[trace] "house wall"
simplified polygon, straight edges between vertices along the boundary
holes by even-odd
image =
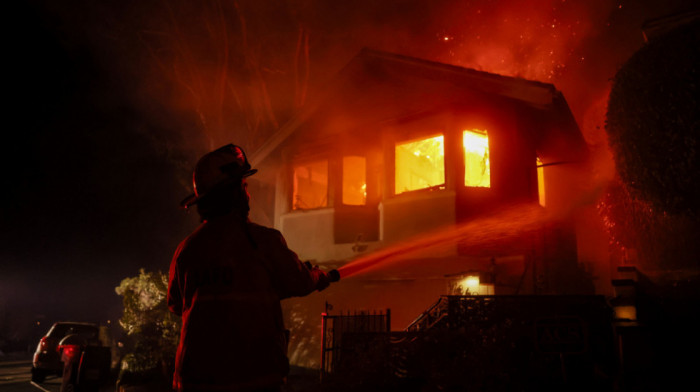
[[[519,203],[537,203],[537,188],[535,140],[528,140],[523,136],[545,126],[537,117],[524,115],[511,101],[488,102],[473,100],[473,106],[466,109],[460,107],[388,123],[343,130],[338,136],[323,139],[298,141],[288,147],[290,157],[303,151],[315,151],[314,159],[329,159],[329,208],[305,211],[291,211],[291,166],[296,158],[289,157],[278,179],[276,211],[276,224],[286,237],[290,246],[304,258],[318,261],[350,259],[358,255],[350,250],[356,238],[379,245],[391,244],[441,228],[452,226],[497,212],[504,207]],[[397,142],[427,137],[440,133],[445,137],[445,189],[414,191],[394,196],[394,149]],[[491,161],[491,188],[464,187],[464,162],[461,135],[467,129],[488,129]],[[340,162],[344,154],[356,154],[365,153],[367,157],[368,202],[366,207],[342,207],[340,200],[341,169]],[[545,172],[546,182],[566,180],[565,176],[553,174],[551,170]],[[557,204],[560,200],[551,195],[552,203]],[[554,192],[555,187],[550,184],[547,192]],[[456,247],[448,255],[458,254]],[[295,150],[293,145],[305,147]],[[321,156],[317,151],[327,151]],[[378,233],[373,234],[372,226]]]
[[[540,157],[545,164],[566,159],[579,160],[582,154],[575,142],[557,135],[577,133],[576,124],[559,122],[551,109],[530,107],[510,98],[488,96],[473,92],[451,91],[450,101],[438,106],[420,93],[411,98],[395,93],[408,87],[387,86],[383,91],[374,84],[363,87],[373,89],[371,94],[353,90],[352,99],[328,105],[331,110],[323,110],[299,128],[283,148],[283,167],[278,178],[276,202],[276,226],[283,232],[291,248],[299,253],[300,257],[322,263],[334,263],[351,260],[376,248],[398,243],[441,228],[457,227],[483,217],[489,217],[515,205],[537,206],[538,198],[536,158]],[[532,292],[553,293],[576,288],[567,286],[567,279],[581,273],[578,263],[576,226],[562,216],[561,221],[542,226],[542,233],[511,241],[496,249],[479,250],[472,246],[455,245],[441,253],[441,257],[476,256],[517,257],[521,262],[520,271],[528,263],[530,270],[525,287]],[[396,143],[430,136],[442,133],[445,139],[445,184],[442,189],[420,190],[394,195],[394,152]],[[291,165],[298,159],[311,159],[310,154],[329,160],[329,206],[318,210],[291,211]],[[491,167],[491,188],[464,187],[464,159],[461,136],[463,129],[488,130]],[[544,172],[548,211],[563,211],[573,205],[581,190],[577,185],[578,173],[571,164],[546,166]],[[368,191],[366,207],[351,207],[341,205],[342,155],[366,154]],[[378,121],[384,110],[397,111],[402,107],[419,108],[421,103],[433,103],[424,111]],[[353,104],[365,109],[353,115]],[[517,229],[519,221],[503,222]],[[364,117],[367,109],[371,107],[371,117]],[[383,105],[383,100],[391,100],[391,106]]]
[[[606,293],[599,281],[598,290],[593,280],[595,276],[602,277],[610,274],[591,271],[594,265],[607,265],[604,255],[599,252],[603,234],[591,218],[597,214],[594,207],[598,192],[591,188],[590,177],[590,169],[585,161],[575,154],[571,154],[567,157],[558,157],[545,156],[543,162],[550,165],[544,167],[544,172],[547,201],[546,208],[552,220],[548,231],[544,233],[538,253],[538,268],[544,284],[543,291],[561,294],[581,294]],[[583,219],[581,213],[590,214]],[[604,284],[609,287],[609,279]]]
[[[361,245],[366,252],[377,248],[380,244],[376,241],[363,241],[343,243],[336,243],[334,235],[335,208],[325,208],[300,212],[296,211],[284,214],[280,217],[278,229],[283,233],[289,247],[297,253],[302,260],[309,260],[315,264],[336,263],[340,260],[347,260],[358,255],[357,245]]]
[[[342,224],[344,219],[361,215],[339,205],[339,172],[337,164],[328,165],[332,173],[329,195],[332,207],[306,211],[291,211],[291,164],[294,160],[290,153],[277,179],[276,220],[290,247],[304,260],[334,268],[379,248],[394,245],[436,230],[454,227],[497,212],[516,203],[537,204],[536,140],[524,139],[523,134],[546,133],[545,125],[534,115],[529,117],[506,105],[498,112],[459,110],[413,119],[407,123],[383,124],[375,128],[366,127],[360,131],[345,130],[347,134],[372,143],[360,148],[345,139],[338,139],[337,143],[318,147],[299,141],[289,147],[304,146],[304,150],[325,151],[328,159],[338,159],[347,151],[367,153],[368,184],[372,184],[367,207],[359,209],[377,213],[377,241],[360,241],[365,248],[359,252],[356,242],[338,243],[339,232],[347,240],[360,230],[355,226]],[[333,315],[343,311],[367,311],[391,309],[393,330],[401,330],[430,306],[439,296],[447,293],[448,275],[473,270],[488,271],[490,256],[496,256],[496,294],[573,293],[586,289],[590,282],[582,279],[578,263],[575,227],[569,220],[544,225],[541,232],[511,243],[515,247],[499,249],[497,255],[489,250],[476,254],[473,248],[461,248],[455,244],[419,254],[404,255],[392,268],[381,268],[373,274],[341,279],[322,293],[284,301],[286,325],[293,330],[289,356],[294,365],[318,367],[320,344],[320,314],[328,303],[333,305]],[[447,167],[445,189],[417,191],[394,195],[394,146],[398,140],[418,137],[437,131],[444,132],[446,141],[445,162]],[[461,131],[470,128],[488,129],[491,155],[492,188],[468,188],[463,186],[464,176]],[[581,191],[577,186],[578,177],[574,166],[558,165],[545,170],[548,210],[564,209],[572,204]],[[554,158],[543,156],[545,162]]]
[[[380,226],[381,240],[387,243],[392,243],[407,239],[420,234],[429,232],[455,224],[455,192],[447,190],[438,190],[430,192],[415,192],[385,199],[379,206],[380,216]]]
[[[601,235],[577,236],[577,232],[591,225],[590,212],[574,221],[568,213],[585,203],[586,190],[585,143],[563,99],[553,86],[416,63],[403,58],[396,61],[372,56],[342,70],[341,78],[328,86],[329,94],[293,122],[282,145],[275,150],[281,163],[275,170],[274,223],[287,239],[289,247],[305,259],[332,269],[380,249],[408,249],[415,239],[437,230],[450,234],[459,231],[460,235],[477,239],[407,254],[397,253],[381,267],[345,277],[321,293],[283,301],[287,326],[292,329],[290,355],[293,365],[318,366],[320,343],[320,315],[330,302],[333,313],[392,309],[392,329],[401,330],[447,290],[448,276],[474,270],[486,272],[496,285],[496,294],[556,294],[585,292],[592,284],[580,262],[605,256],[586,246],[593,240],[600,242]],[[445,134],[445,186],[395,195],[395,143],[425,137],[437,133]],[[318,158],[329,159],[328,207],[304,211],[292,211],[292,164]],[[466,129],[488,130],[491,166],[491,188],[464,187],[464,159],[461,134]],[[558,163],[544,169],[547,204],[544,209],[553,217],[524,236],[494,241],[499,231],[516,231],[521,222],[499,214],[515,205],[539,212],[536,161],[538,156],[545,164]],[[367,159],[367,206],[343,206],[341,197],[342,155],[366,155]]]
[[[282,214],[280,218],[280,230],[283,234],[289,246],[305,260],[310,260],[323,261],[331,259],[335,259],[335,254],[333,234],[333,217],[334,211],[331,207],[322,209],[300,212],[294,212]]]

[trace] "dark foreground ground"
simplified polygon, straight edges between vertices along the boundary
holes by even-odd
[[[54,376],[49,376],[43,383],[35,383],[31,381],[31,355],[24,353],[13,353],[0,356],[0,392],[60,392],[61,378]],[[317,392],[322,390],[318,370],[296,367],[292,367],[286,392]],[[154,392],[169,391],[168,386],[153,383],[148,385],[132,386],[125,386],[122,390],[126,392]],[[117,391],[116,384],[116,377],[112,377],[109,382],[100,388],[100,392],[110,392]]]
[[[61,378],[56,376],[48,376],[44,382],[40,383],[31,382],[31,369],[32,367],[31,354],[23,353],[8,353],[0,356],[0,392],[59,392],[61,385]],[[116,390],[115,385],[115,380],[114,379],[100,388],[99,392],[112,392]]]

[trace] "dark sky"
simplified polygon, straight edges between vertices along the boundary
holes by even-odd
[[[42,315],[47,323],[59,319],[103,320],[118,317],[120,300],[113,289],[123,278],[137,274],[139,268],[167,271],[170,257],[178,242],[197,224],[197,217],[177,210],[177,203],[189,193],[190,171],[200,154],[231,141],[253,150],[362,48],[366,47],[552,83],[563,91],[589,143],[596,149],[606,151],[601,129],[609,82],[618,67],[642,45],[641,22],[691,7],[694,0],[651,1],[568,0],[374,1],[271,0],[267,1],[64,1],[24,1],[8,14],[14,26],[5,60],[9,64],[5,137],[3,160],[7,171],[0,214],[0,327],[10,319],[30,321]],[[609,171],[610,162],[600,162],[600,172]]]

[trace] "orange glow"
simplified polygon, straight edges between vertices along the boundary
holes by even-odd
[[[366,158],[359,156],[347,156],[343,158],[343,174],[342,203],[346,205],[366,205]]]
[[[463,140],[465,164],[465,175],[464,184],[468,187],[490,187],[490,164],[488,139],[487,130],[465,130],[463,133]]]
[[[482,284],[480,281],[479,275],[468,275],[456,283],[456,285],[454,286],[452,294],[461,295],[494,295],[494,284]]]
[[[544,207],[546,199],[545,194],[544,169],[543,164],[539,157],[536,159],[537,171],[537,178],[538,190],[539,204]]]
[[[461,66],[504,75],[548,82],[554,81],[561,85],[560,80],[567,75],[567,71],[582,57],[582,45],[591,34],[595,34],[596,26],[600,26],[605,22],[602,17],[618,7],[614,4],[604,4],[600,2],[551,1],[542,0],[528,2],[529,6],[502,5],[495,1],[493,7],[479,7],[476,13],[473,6],[468,4],[457,6],[462,12],[474,14],[469,23],[463,25],[456,32],[454,40],[459,46],[441,56],[439,60]],[[448,10],[444,16],[449,18],[455,15],[454,10]],[[440,35],[445,35],[441,29]]]
[[[395,145],[395,194],[399,194],[404,192],[435,187],[444,185],[445,181],[444,152],[444,136],[441,135],[429,138],[399,143]]]
[[[328,205],[328,161],[322,160],[298,165],[294,167],[293,193],[293,210],[320,208]]]
[[[460,285],[470,290],[470,291],[475,290],[478,288],[480,281],[479,276],[468,276],[460,282]]]
[[[636,306],[630,305],[626,306],[617,306],[613,307],[613,309],[615,314],[615,318],[619,320],[636,320],[637,318]]]

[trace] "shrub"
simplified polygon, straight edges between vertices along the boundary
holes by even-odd
[[[180,318],[171,313],[167,307],[167,298],[168,276],[161,272],[147,272],[142,268],[138,276],[124,279],[115,290],[117,294],[123,297],[124,311],[120,324],[129,338],[125,355],[122,361],[120,374],[129,373],[152,373],[155,368],[167,378],[171,377],[175,354],[179,340]]]

